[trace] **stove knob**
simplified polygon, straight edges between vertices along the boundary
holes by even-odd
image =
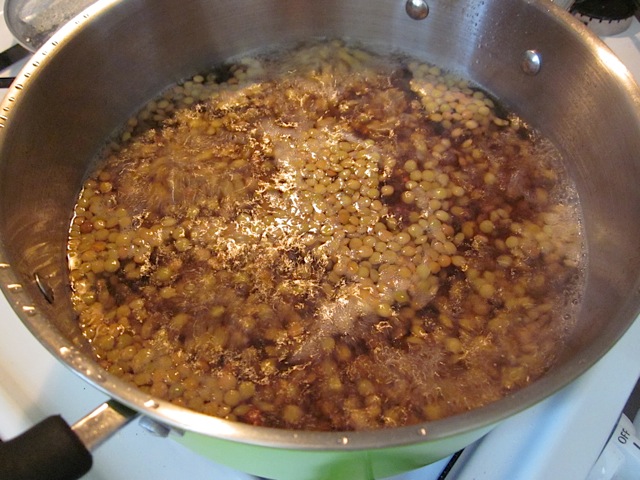
[[[623,414],[621,416],[617,425],[598,459],[591,470],[586,480],[637,480],[640,469],[640,440],[637,435],[636,429],[633,423]]]

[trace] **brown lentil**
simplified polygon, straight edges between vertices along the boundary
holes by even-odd
[[[246,58],[172,87],[127,122],[117,142],[110,142],[99,168],[83,186],[70,227],[68,252],[73,301],[83,332],[103,367],[151,394],[207,414],[258,425],[313,430],[375,429],[438,419],[487,404],[536,380],[552,365],[572,324],[565,319],[578,293],[583,246],[575,196],[552,148],[515,117],[505,115],[485,93],[437,67],[411,60],[381,57],[337,41],[300,48],[282,56]]]

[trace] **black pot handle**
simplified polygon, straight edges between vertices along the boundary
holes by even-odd
[[[117,431],[136,417],[138,413],[112,400],[103,404],[71,427],[58,415],[48,417],[14,439],[0,444],[0,480],[77,480],[89,471],[93,463],[91,452]]]
[[[50,416],[17,437],[0,445],[0,478],[8,480],[42,480],[46,479],[57,480],[74,480],[79,478],[89,471],[92,465],[92,455],[72,429],[60,416]]]

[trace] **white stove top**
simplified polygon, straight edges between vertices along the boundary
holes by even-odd
[[[490,480],[585,479],[606,442],[629,395],[640,375],[640,322],[636,321],[618,344],[585,375],[555,395],[534,407],[500,424],[496,429],[464,451],[446,478],[460,480]],[[62,365],[37,342],[15,315],[4,297],[0,296],[0,439],[12,438],[47,416],[58,413],[72,424],[108,398]],[[174,478],[248,480],[253,477],[214,464],[191,452],[173,440],[154,437],[134,421],[94,452],[94,468],[85,478],[89,480],[152,479]],[[626,33],[604,39],[626,64],[640,83],[640,24],[636,20]],[[392,480],[429,480],[439,478],[449,458],[427,467],[396,477]],[[0,51],[14,43],[4,24],[4,19],[0,19]],[[0,73],[0,77],[15,76],[22,65],[18,64]]]

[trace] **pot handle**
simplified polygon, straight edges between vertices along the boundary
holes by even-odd
[[[138,413],[113,400],[103,404],[70,427],[59,415],[50,416],[17,437],[5,443],[0,443],[0,480],[76,480],[89,471],[93,462],[91,452],[136,417]]]

